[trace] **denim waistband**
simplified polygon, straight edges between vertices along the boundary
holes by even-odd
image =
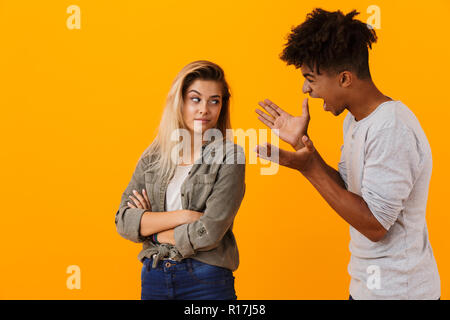
[[[146,266],[147,270],[153,269],[168,270],[191,270],[197,266],[205,264],[201,262],[194,259],[188,258],[177,261],[169,259],[163,259],[165,260],[160,259],[156,260],[156,262],[154,258],[144,258],[143,263]]]
[[[161,259],[157,260],[154,258],[149,258],[145,257],[142,263],[147,266],[147,270],[150,270],[150,268],[165,270],[171,269],[172,270],[192,270],[198,267],[204,266],[208,264],[192,258],[187,258],[177,261],[169,259]],[[228,271],[228,269],[221,267],[214,266],[217,268],[222,268]]]

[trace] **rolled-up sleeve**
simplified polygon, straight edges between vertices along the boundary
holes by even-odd
[[[361,189],[362,196],[374,216],[387,231],[395,222],[399,214],[404,208],[404,202],[408,199],[417,177],[419,175],[422,164],[417,140],[413,132],[407,128],[401,127],[393,127],[380,130],[367,141],[365,155],[365,165],[364,165]]]
[[[178,250],[184,258],[191,256],[197,251],[206,251],[217,247],[225,234],[231,226],[237,213],[243,199],[245,191],[245,155],[241,152],[237,157],[244,160],[234,164],[222,164],[219,170],[211,193],[206,202],[206,208],[201,218],[193,223],[181,225],[174,229],[174,234],[176,246]]]
[[[347,188],[348,188],[347,179],[347,168],[345,160],[345,158],[343,150],[344,145],[342,145],[340,149],[341,151],[341,155],[340,160],[338,164],[338,171],[346,187]]]
[[[146,239],[140,235],[140,224],[141,218],[146,209],[136,208],[130,208],[126,205],[129,200],[128,196],[132,195],[132,191],[135,190],[140,191],[145,187],[144,174],[146,163],[142,156],[139,160],[131,179],[121,198],[121,202],[118,210],[115,216],[116,229],[121,236],[126,239],[137,243],[142,242]]]

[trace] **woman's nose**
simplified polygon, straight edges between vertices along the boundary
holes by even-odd
[[[208,107],[206,102],[201,104],[200,104],[199,108],[199,112],[203,114],[206,114],[208,111]]]

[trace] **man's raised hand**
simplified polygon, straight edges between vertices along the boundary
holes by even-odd
[[[304,98],[302,106],[302,116],[293,116],[283,110],[271,101],[268,99],[258,103],[267,113],[264,112],[258,109],[255,110],[258,115],[258,119],[272,129],[278,129],[278,134],[281,139],[291,145],[296,150],[301,149],[304,145],[301,138],[305,135],[307,136],[307,131],[310,119],[308,100],[308,98]]]

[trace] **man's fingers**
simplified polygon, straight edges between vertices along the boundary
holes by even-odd
[[[269,160],[271,149],[270,151],[267,143],[263,145],[257,145],[254,150],[257,154],[258,157]]]
[[[269,127],[269,128],[274,129],[274,124],[271,122],[267,120],[261,116],[258,116],[258,120],[259,120]]]
[[[268,143],[266,143],[262,145],[257,145],[257,146],[254,151],[256,152],[258,157],[264,159],[277,163],[283,166],[288,166],[289,160],[292,156],[292,152],[287,151],[274,146]]]
[[[265,99],[264,102],[265,103],[274,110],[279,114],[277,115],[281,115],[285,113],[285,111],[283,110],[278,106],[274,103],[268,99]]]
[[[268,105],[263,102],[259,102],[258,104],[273,117],[276,118],[280,116],[278,113],[279,112],[276,112],[274,108],[273,108],[269,105]]]
[[[273,110],[272,112],[275,112],[276,116],[279,116],[281,113],[277,110],[281,110],[277,105],[268,99],[265,99],[263,103],[265,105],[269,108]]]
[[[302,107],[302,115],[310,116],[309,111],[309,107],[308,98],[306,98],[303,100]]]
[[[295,152],[284,150],[274,146],[268,143],[261,145],[257,145],[254,151],[256,152],[258,157],[264,159],[277,163],[280,165],[294,169],[300,170],[306,166],[307,161],[315,150],[314,146],[311,140],[305,135],[302,138],[302,142],[306,146]]]
[[[274,122],[274,118],[273,118],[262,111],[258,109],[256,109],[255,112],[266,120],[273,124]]]
[[[302,137],[302,141],[309,152],[313,152],[315,149],[312,141],[305,135]]]

